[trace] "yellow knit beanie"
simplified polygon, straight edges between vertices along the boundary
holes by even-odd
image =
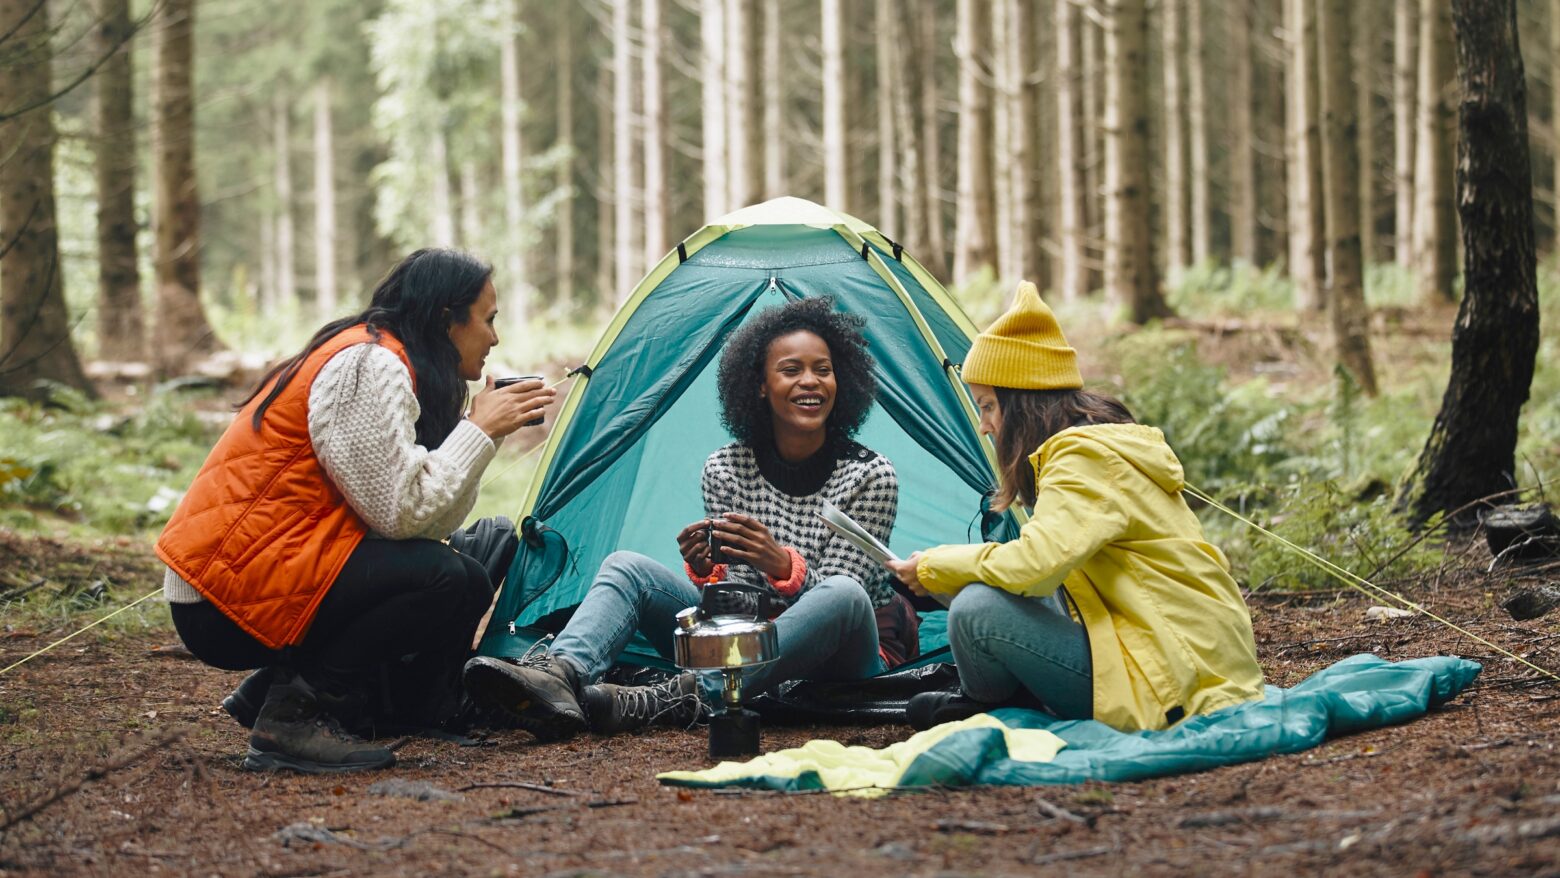
[[[978,335],[964,360],[962,375],[964,382],[1017,389],[1078,389],[1083,386],[1075,350],[1068,345],[1051,310],[1041,299],[1036,285],[1025,280],[1019,284],[1012,306],[985,331]]]

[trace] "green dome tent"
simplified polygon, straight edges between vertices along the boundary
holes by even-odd
[[[976,329],[937,281],[897,245],[866,223],[799,198],[784,197],[736,211],[686,238],[642,279],[598,341],[564,402],[521,509],[522,542],[479,648],[484,655],[519,656],[545,631],[556,630],[583,598],[602,559],[617,549],[635,550],[681,569],[674,534],[703,515],[699,476],[707,455],[732,440],[720,424],[715,375],[720,350],[729,334],[752,314],[792,299],[833,295],[840,309],[867,317],[866,333],[880,387],[877,403],[857,439],[893,461],[900,481],[899,513],[889,546],[899,554],[942,543],[1011,538],[1018,524],[1011,516],[991,514],[986,504],[995,483],[990,447],[976,432],[977,417],[957,370]],[[945,654],[942,627],[931,617],[923,629],[923,661]],[[630,663],[665,665],[647,644],[636,640],[622,658]]]

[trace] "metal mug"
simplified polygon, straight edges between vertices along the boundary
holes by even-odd
[[[523,375],[495,379],[494,384],[495,389],[500,389],[527,380],[545,381],[544,376],[538,375]],[[522,423],[522,427],[538,426],[545,423],[545,413],[538,418]]]

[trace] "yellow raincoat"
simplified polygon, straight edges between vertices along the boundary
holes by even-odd
[[[916,572],[929,592],[951,596],[975,581],[1019,595],[1045,597],[1064,584],[1088,633],[1093,667],[1094,718],[1123,731],[1164,728],[1185,717],[1262,697],[1263,689],[1249,614],[1221,551],[1204,540],[1200,523],[1183,500],[1184,471],[1158,428],[1129,424],[1074,427],[1051,436],[1030,458],[1038,476],[1035,512],[1013,542],[941,546],[923,553]]]

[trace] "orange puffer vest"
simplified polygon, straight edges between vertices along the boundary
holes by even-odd
[[[302,641],[319,604],[350,555],[367,533],[367,526],[323,470],[309,439],[308,398],[314,378],[333,355],[352,345],[375,341],[362,324],[343,330],[310,354],[277,399],[267,408],[258,432],[251,423],[254,412],[273,386],[269,384],[241,410],[208,457],[156,544],[157,555],[174,571],[259,642],[274,650]],[[382,330],[377,342],[393,352],[413,371],[401,342]]]

